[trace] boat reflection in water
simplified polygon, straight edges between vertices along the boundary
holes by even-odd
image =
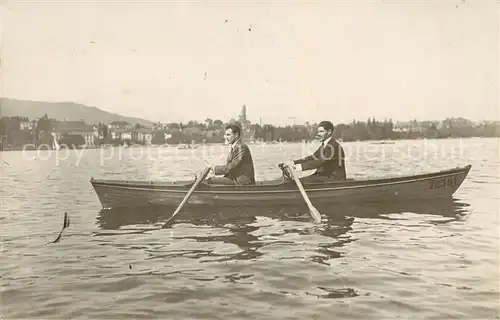
[[[326,206],[316,205],[317,209],[321,212],[323,220],[318,229],[327,228],[329,224],[335,224],[356,218],[392,219],[389,215],[406,213],[439,216],[450,219],[444,221],[457,220],[462,220],[467,213],[468,204],[454,198],[422,201],[411,201],[388,203],[369,202],[357,204],[338,204]],[[174,224],[186,223],[201,226],[223,227],[229,224],[237,226],[252,224],[259,217],[265,217],[279,221],[293,221],[310,222],[311,218],[305,206],[282,206],[271,208],[229,207],[193,206],[186,204],[180,213],[176,216]],[[144,227],[149,226],[146,230],[156,230],[170,217],[177,207],[171,206],[151,206],[147,207],[133,208],[103,209],[98,213],[97,224],[103,230],[116,230],[140,225]]]
[[[317,207],[323,215],[323,221],[319,224],[312,223],[306,206],[271,208],[267,210],[247,208],[227,208],[223,211],[219,208],[186,207],[178,215],[171,229],[161,229],[162,223],[170,217],[175,208],[161,207],[151,207],[147,209],[120,209],[102,210],[98,216],[97,223],[100,230],[95,236],[116,236],[133,233],[154,233],[139,241],[146,241],[142,247],[148,259],[168,260],[177,258],[184,259],[194,259],[193,263],[197,263],[213,265],[219,263],[252,261],[257,262],[264,259],[275,264],[287,259],[287,266],[304,268],[304,259],[328,268],[340,258],[344,257],[349,251],[344,248],[347,244],[356,241],[365,233],[370,233],[366,226],[382,232],[390,229],[399,232],[409,226],[420,228],[422,221],[427,224],[442,224],[465,219],[468,213],[468,205],[455,199],[429,201],[419,201],[390,204],[373,203],[356,206],[331,206],[327,208]],[[355,288],[346,286],[341,278],[317,288],[322,290],[305,293],[324,299],[351,298],[360,295]],[[221,274],[210,275],[213,279],[222,278],[226,282],[251,281],[252,274]],[[398,223],[405,227],[398,229]]]
[[[357,220],[371,219],[400,220],[407,220],[412,218],[401,219],[401,215],[422,215],[427,223],[440,224],[462,220],[466,217],[468,204],[459,201],[455,199],[442,199],[430,201],[419,201],[392,203],[365,203],[361,205],[342,205],[326,207],[316,207],[323,215],[322,223],[316,224],[312,223],[306,206],[296,206],[273,208],[269,208],[265,211],[261,208],[238,207],[224,209],[213,207],[202,208],[198,206],[186,206],[176,217],[173,227],[180,224],[196,227],[222,228],[226,231],[221,236],[215,232],[197,233],[191,238],[201,242],[210,241],[220,241],[237,245],[242,249],[242,254],[231,258],[236,259],[250,259],[259,255],[258,251],[260,242],[258,234],[269,236],[283,235],[293,233],[301,235],[314,234],[334,240],[333,246],[341,246],[347,242],[353,241],[351,237],[345,237]],[[109,234],[110,230],[115,230],[119,233],[142,233],[156,230],[169,233],[168,229],[160,229],[163,224],[171,215],[175,207],[160,206],[138,209],[117,209],[101,210],[98,216],[97,223],[102,230],[101,234]],[[177,231],[171,235],[175,239],[187,239],[191,237]],[[328,249],[329,258],[341,257],[339,253]],[[326,252],[323,247],[317,250]],[[263,231],[267,228],[274,231]]]

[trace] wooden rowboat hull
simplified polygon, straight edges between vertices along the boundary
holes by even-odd
[[[450,198],[461,185],[470,171],[471,165],[429,173],[415,175],[374,179],[354,180],[326,183],[307,183],[303,184],[306,191],[313,204],[327,205],[336,203],[401,201],[424,199]],[[200,184],[189,200],[190,204],[221,206],[254,206],[303,205],[304,201],[298,189],[293,181],[276,180],[259,182],[250,186],[229,186]],[[152,205],[178,205],[195,181],[173,182],[113,180],[101,180],[92,178],[90,181],[96,193],[103,208],[136,207]]]

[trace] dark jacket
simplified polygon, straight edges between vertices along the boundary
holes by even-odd
[[[228,156],[226,165],[219,166],[215,166],[214,171],[214,175],[223,175],[233,180],[238,184],[255,184],[255,177],[253,161],[251,153],[249,147],[240,140],[238,140],[231,150]]]
[[[313,175],[331,178],[334,180],[346,180],[345,159],[345,154],[341,145],[332,137],[328,143],[324,146],[322,145],[311,155],[302,159],[296,160],[295,159],[294,164],[301,164],[303,172],[305,170],[317,169]]]

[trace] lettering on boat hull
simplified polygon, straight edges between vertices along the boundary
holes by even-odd
[[[458,186],[459,182],[456,175],[452,177],[448,177],[430,180],[430,185],[429,189],[439,189],[448,187],[451,188]]]

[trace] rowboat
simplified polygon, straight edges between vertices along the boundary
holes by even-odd
[[[350,179],[346,181],[323,183],[303,183],[304,188],[311,201],[315,205],[328,205],[336,203],[385,202],[450,198],[461,185],[471,169],[471,165],[443,170],[413,175],[368,179]],[[256,207],[281,205],[286,206],[304,205],[304,201],[299,190],[294,182],[287,179],[276,179],[278,180],[259,181],[254,185],[239,186],[217,185],[202,182],[196,189],[189,200],[190,205],[215,206],[247,206]],[[103,208],[138,207],[153,205],[179,205],[195,181],[177,181],[173,182],[155,181],[109,180],[92,178],[90,181],[96,193]]]

